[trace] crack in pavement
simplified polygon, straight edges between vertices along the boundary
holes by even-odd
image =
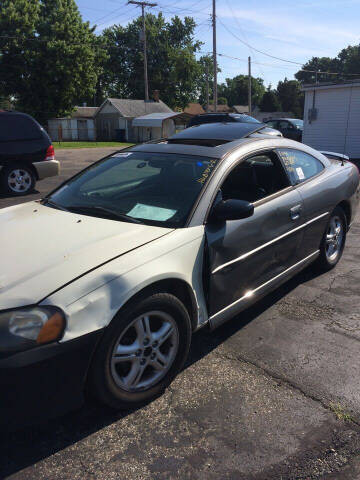
[[[305,397],[314,401],[318,403],[325,409],[329,411],[336,417],[336,416],[331,406],[332,401],[328,404],[318,397],[314,395],[303,390],[300,386],[293,383],[282,375],[275,374],[275,373],[265,367],[260,365],[257,363],[247,359],[239,354],[233,356],[224,354],[220,352],[216,352],[216,355],[222,358],[229,360],[233,360],[240,361],[244,363],[252,366],[260,370],[268,376],[276,381],[281,383],[299,392]],[[360,428],[360,422],[356,421],[356,420],[352,418],[348,422],[354,424]]]

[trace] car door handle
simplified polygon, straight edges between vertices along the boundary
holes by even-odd
[[[300,216],[302,208],[302,206],[300,205],[296,205],[290,209],[290,217],[292,220],[296,220],[301,217]]]

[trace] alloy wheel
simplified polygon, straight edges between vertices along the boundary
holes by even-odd
[[[339,216],[335,216],[331,218],[330,222],[326,236],[326,255],[329,261],[333,262],[337,257],[341,251],[343,242],[344,234],[344,229],[343,224]]]
[[[138,317],[122,332],[115,344],[111,358],[111,372],[113,379],[117,386],[127,391],[136,391],[147,390],[163,378],[169,370],[177,355],[179,344],[179,334],[176,320],[170,315],[162,311],[150,311]]]
[[[27,192],[30,188],[32,183],[32,179],[30,173],[24,169],[18,168],[20,169],[15,169],[11,171],[8,175],[8,185],[11,191],[18,193],[23,193]]]

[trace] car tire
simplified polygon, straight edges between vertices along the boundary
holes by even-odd
[[[330,270],[336,266],[340,259],[344,250],[347,228],[347,223],[345,213],[341,207],[336,207],[330,216],[320,246],[320,254],[317,260],[317,266],[319,270],[324,272]]]
[[[16,164],[15,165],[3,167],[0,172],[0,182],[2,191],[16,196],[23,195],[27,194],[33,191],[36,183],[35,175],[31,168],[22,165]]]
[[[106,329],[94,355],[88,378],[88,387],[93,396],[102,403],[112,408],[119,409],[135,408],[145,404],[162,393],[172,381],[182,368],[188,355],[191,341],[191,323],[188,312],[182,302],[176,296],[166,293],[156,293],[146,297],[138,298],[119,312],[111,323]],[[170,328],[172,333],[162,342]],[[147,317],[149,322],[144,322]]]

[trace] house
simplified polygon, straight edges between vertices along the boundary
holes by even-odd
[[[97,137],[102,140],[114,140],[134,142],[145,141],[143,138],[150,138],[150,130],[146,133],[138,131],[144,127],[133,125],[133,120],[138,117],[142,117],[149,114],[162,113],[175,113],[163,102],[159,98],[155,91],[154,100],[144,101],[146,100],[121,99],[109,98],[99,107],[95,117]]]
[[[331,151],[348,155],[351,158],[360,158],[360,79],[339,83],[321,83],[304,85],[302,89],[305,93],[304,118],[303,143],[307,144],[319,150]]]
[[[233,109],[234,113],[243,114],[247,114],[249,113],[249,109],[248,105],[233,105]]]
[[[193,116],[205,113],[205,111],[202,106],[198,103],[189,103],[187,107],[183,110],[184,114],[189,114],[187,115]]]
[[[218,104],[217,107],[216,111],[220,113],[233,113],[233,108],[227,105],[222,105]],[[208,110],[208,112],[215,112],[214,104],[210,104]]]
[[[76,106],[74,111],[70,117],[57,118],[48,120],[48,132],[53,142],[54,141],[96,141],[96,131],[94,117],[98,109],[97,107]]]

